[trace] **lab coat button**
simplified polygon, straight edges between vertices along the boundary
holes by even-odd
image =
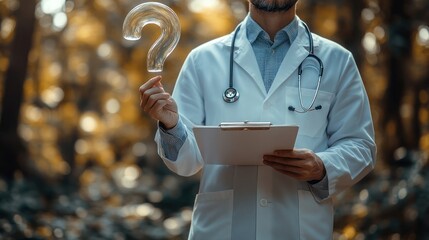
[[[269,204],[268,203],[267,199],[262,198],[261,200],[260,198],[260,206],[265,207]]]

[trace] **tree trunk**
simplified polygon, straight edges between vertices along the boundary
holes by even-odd
[[[35,16],[36,0],[20,1],[20,5],[16,12],[16,26],[14,39],[11,45],[9,67],[7,70],[4,83],[0,122],[0,174],[7,178],[12,178],[14,173],[19,167],[19,162],[25,158],[25,148],[18,134],[18,128],[20,112],[20,108],[23,101],[23,89],[25,80],[27,76],[28,62],[28,58],[32,43],[35,21]]]

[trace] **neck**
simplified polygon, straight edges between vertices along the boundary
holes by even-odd
[[[296,5],[287,11],[281,12],[269,12],[257,9],[249,2],[249,11],[251,18],[260,25],[263,30],[267,32],[272,40],[273,40],[277,32],[289,24],[294,18],[296,14]]]

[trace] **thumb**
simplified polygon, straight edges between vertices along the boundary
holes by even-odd
[[[161,83],[162,77],[160,76],[158,76],[158,79],[160,80],[156,81],[156,83],[152,86],[154,86],[158,87],[163,88],[163,84]]]

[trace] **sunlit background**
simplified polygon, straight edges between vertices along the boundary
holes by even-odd
[[[127,12],[144,1],[125,0],[0,0],[0,149],[0,239],[186,239],[191,219],[194,196],[198,189],[199,176],[185,178],[173,174],[166,168],[157,155],[153,139],[156,123],[139,109],[138,87],[153,76],[146,71],[146,58],[148,49],[159,36],[160,30],[155,26],[148,26],[143,29],[141,41],[127,41],[122,36],[122,24]],[[369,94],[376,131],[378,153],[376,170],[354,187],[336,197],[335,239],[429,239],[429,2],[425,0],[396,1],[390,0],[300,0],[298,6],[299,16],[308,23],[314,32],[340,43],[354,54]],[[236,24],[246,16],[248,3],[244,0],[167,0],[161,2],[171,7],[179,16],[182,30],[180,43],[165,62],[163,75],[165,88],[171,92],[183,61],[191,49],[206,41],[231,32]]]

